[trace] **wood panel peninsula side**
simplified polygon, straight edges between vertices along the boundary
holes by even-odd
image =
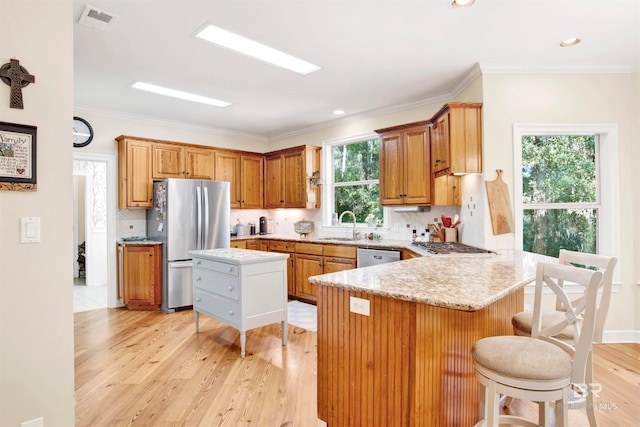
[[[318,286],[318,417],[330,426],[471,426],[478,421],[478,387],[474,376],[471,348],[474,342],[486,336],[512,334],[511,316],[524,308],[524,286],[534,280],[536,262],[558,260],[520,251],[504,251],[495,255],[483,256],[442,256],[422,257],[376,266],[311,277],[308,281]],[[350,307],[355,303],[361,311],[368,307],[369,315],[356,314]]]

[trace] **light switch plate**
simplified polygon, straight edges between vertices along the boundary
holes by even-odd
[[[40,230],[40,217],[21,217],[20,238],[20,243],[38,243],[41,241]]]
[[[370,316],[370,300],[354,297],[350,297],[350,312],[360,314],[366,316]]]

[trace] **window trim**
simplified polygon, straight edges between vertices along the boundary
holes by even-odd
[[[332,189],[334,185],[333,176],[333,170],[328,168],[333,166],[332,152],[332,148],[336,146],[365,141],[372,139],[379,139],[379,135],[374,132],[367,132],[344,137],[340,137],[326,140],[322,142],[321,171],[323,177],[322,196],[322,223],[323,227],[332,227],[332,214],[334,210],[334,201]],[[386,208],[383,207],[383,221],[382,228],[388,229],[389,216]],[[366,227],[366,224],[358,223],[357,227]],[[354,182],[349,185],[357,185],[359,182]],[[362,181],[362,184],[368,184],[368,181]]]
[[[598,193],[600,209],[599,216],[599,226],[597,240],[598,253],[620,258],[620,225],[615,213],[620,211],[619,184],[619,145],[618,126],[614,124],[522,124],[518,123],[513,125],[514,182],[515,238],[515,248],[521,249],[523,244],[523,229],[522,225],[523,217],[522,176],[522,149],[521,144],[522,136],[529,135],[597,135],[597,176],[600,182]],[[614,272],[614,282],[619,280],[620,268]]]

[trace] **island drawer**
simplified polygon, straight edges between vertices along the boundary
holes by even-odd
[[[200,268],[193,268],[193,279],[194,287],[225,297],[237,300],[239,299],[239,277],[227,274],[223,274],[213,271]]]
[[[210,316],[215,317],[233,326],[238,327],[240,324],[241,315],[239,302],[230,300],[210,293],[194,287],[194,310],[200,312],[204,313]]]
[[[204,259],[195,259],[193,262],[193,268],[200,268],[231,275],[238,276],[239,274],[239,269],[237,265],[229,264],[217,261],[210,260]]]

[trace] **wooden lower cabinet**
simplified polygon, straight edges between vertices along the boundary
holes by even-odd
[[[356,246],[347,246],[327,245],[308,243],[296,243],[295,266],[296,270],[295,277],[295,293],[290,296],[302,299],[309,302],[317,302],[317,290],[316,285],[309,283],[308,278],[313,276],[340,271],[356,268]]]
[[[162,302],[162,244],[128,244],[118,243],[117,247],[118,255],[117,261],[118,265],[118,297],[122,303],[130,309],[137,310],[158,310]]]
[[[242,240],[238,241],[231,241],[230,244],[230,248],[234,248],[247,249],[247,243],[245,240]]]

